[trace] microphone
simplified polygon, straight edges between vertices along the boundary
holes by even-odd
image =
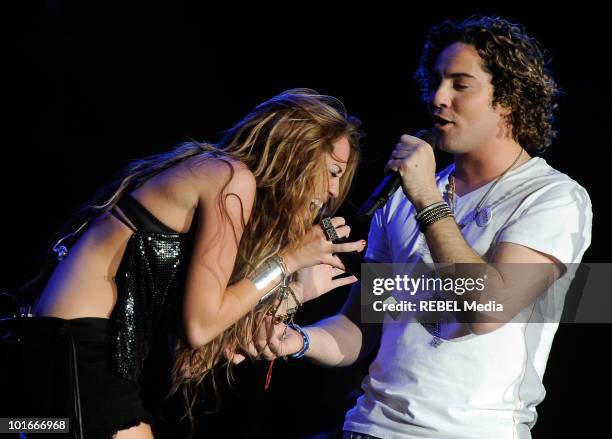
[[[370,220],[376,210],[384,205],[392,194],[398,189],[401,184],[401,177],[397,172],[393,172],[386,176],[356,214],[359,222],[366,220]],[[336,253],[343,263],[347,272],[361,280],[361,264],[366,262],[360,253],[353,251],[354,252]],[[424,129],[418,132],[415,136],[426,142],[434,148],[435,142],[435,135],[429,130]],[[336,244],[341,243],[350,242],[349,238],[338,238],[331,241]]]
[[[356,214],[359,221],[369,221],[377,209],[378,209],[385,205],[392,194],[398,189],[401,184],[401,176],[396,172],[390,172],[381,182]],[[424,129],[414,135],[427,143],[435,149],[435,136],[430,130]]]

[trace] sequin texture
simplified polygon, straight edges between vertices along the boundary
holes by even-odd
[[[117,328],[111,362],[113,370],[125,378],[134,381],[138,379],[144,361],[150,349],[152,338],[169,332],[176,333],[179,328],[180,317],[186,267],[192,239],[190,234],[174,234],[137,231],[130,238],[117,274],[118,299],[110,318],[117,324]]]

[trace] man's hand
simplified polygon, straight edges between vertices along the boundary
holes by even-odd
[[[419,210],[442,199],[436,184],[435,175],[436,164],[434,153],[432,147],[426,142],[416,137],[408,135],[403,135],[391,154],[391,157],[386,166],[385,171],[391,170],[397,172],[402,178],[402,187],[405,194],[409,201]]]
[[[234,352],[227,348],[224,350],[224,354],[227,359],[234,364],[238,364],[245,360],[247,356],[253,359],[263,359],[271,361],[279,357],[284,357],[300,351],[303,347],[303,339],[300,334],[283,323],[274,324],[272,316],[266,316],[261,323],[258,333],[254,338],[247,346],[246,351],[239,350]]]

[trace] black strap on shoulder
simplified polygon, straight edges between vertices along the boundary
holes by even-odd
[[[113,207],[109,213],[112,215],[124,224],[133,231],[136,232],[137,230],[133,225],[126,221],[120,211],[115,207]]]
[[[128,193],[119,200],[117,205],[125,215],[134,225],[137,229],[149,232],[169,234],[174,234],[179,233],[164,224]],[[121,220],[125,223],[125,219]]]

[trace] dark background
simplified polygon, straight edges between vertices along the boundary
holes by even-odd
[[[410,3],[410,9],[360,8],[345,2],[332,14],[331,4],[261,9],[225,2],[225,10],[204,6],[204,2],[23,2],[15,2],[2,17],[9,45],[3,52],[5,127],[1,169],[3,250],[1,288],[14,289],[36,273],[52,233],[100,186],[109,181],[128,160],[166,150],[189,138],[212,141],[260,102],[288,88],[307,87],[341,98],[350,112],[360,118],[367,133],[364,162],[344,211],[347,215],[364,200],[380,177],[388,154],[402,133],[412,133],[429,124],[412,77],[427,30],[442,20],[464,18],[475,13],[502,15],[522,24],[550,50],[557,80],[565,92],[557,120],[558,138],[544,157],[551,165],[575,179],[589,191],[594,209],[593,241],[583,260],[589,262],[611,262],[605,244],[609,242],[603,209],[610,180],[605,161],[609,146],[610,75],[606,65],[609,26],[604,12],[581,2],[581,7],[520,5],[492,6],[487,2],[467,2],[453,6],[436,2]],[[299,437],[340,428],[345,411],[353,404],[368,363],[348,368],[321,368],[299,360],[280,362],[275,367],[271,390],[263,392],[267,364],[241,364],[237,369],[234,389],[223,388],[220,412],[199,416],[199,436],[258,437]],[[611,392],[606,356],[612,331],[608,325],[560,325],[544,378],[548,396],[538,408],[540,417],[533,431],[534,438],[586,436],[605,427],[608,420],[600,397]],[[301,309],[297,321],[308,324],[339,309],[348,291],[340,289]],[[439,169],[451,159],[438,153]]]

